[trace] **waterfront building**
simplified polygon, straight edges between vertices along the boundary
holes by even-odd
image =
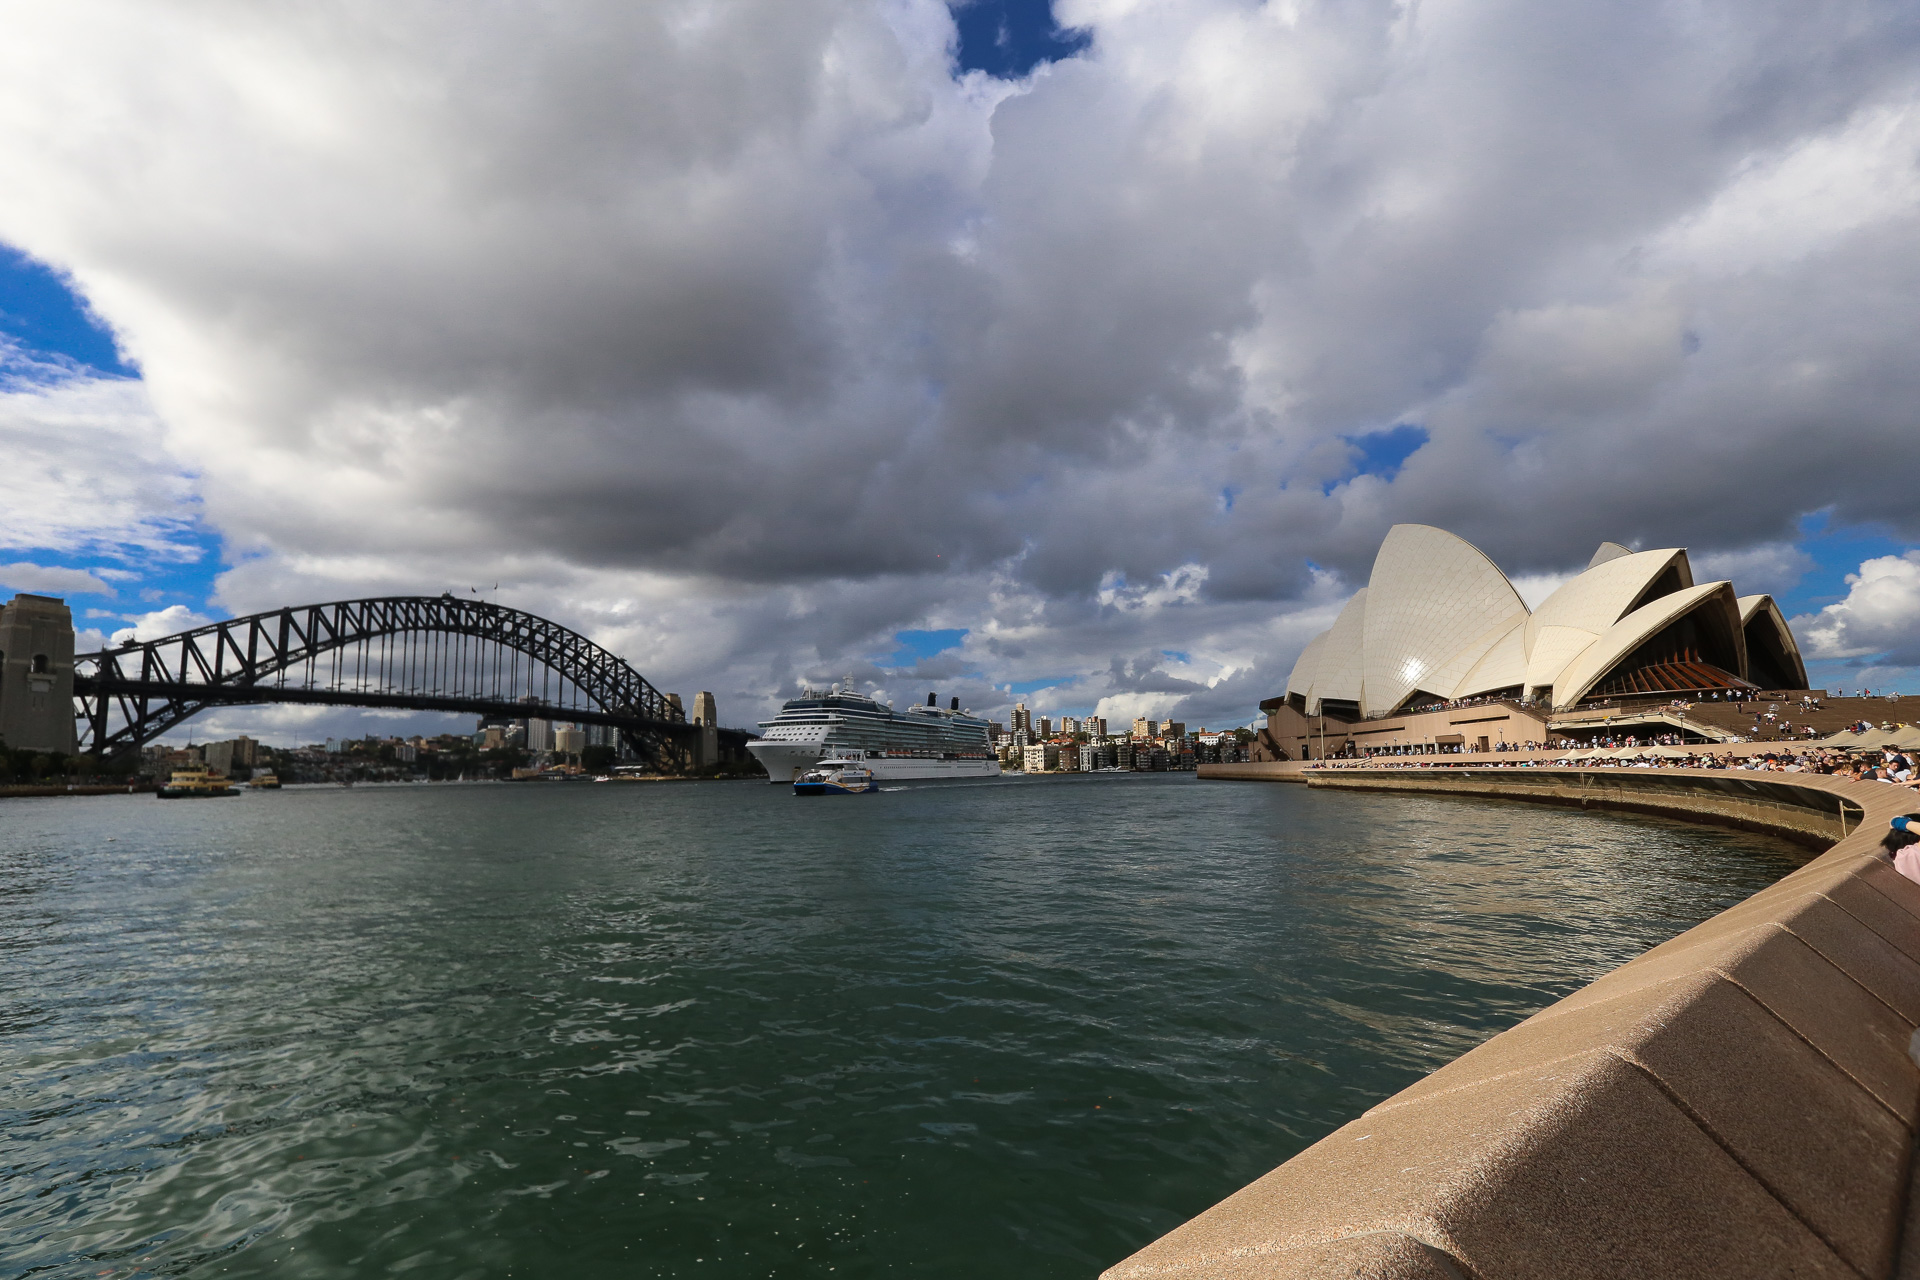
[[[249,770],[257,761],[257,744],[249,737],[242,735],[236,739],[206,744],[202,750],[205,765],[212,772],[229,777],[240,776],[240,770]]]
[[[568,725],[556,730],[553,736],[553,750],[566,755],[579,755],[587,746],[585,733],[576,726]],[[699,695],[708,699],[707,712],[711,713],[712,705],[711,695]],[[700,704],[696,698],[696,712],[700,711]],[[712,724],[711,720],[697,722],[704,724]]]
[[[1143,718],[1136,718],[1133,723],[1132,736],[1136,741],[1149,740],[1156,736],[1157,726],[1155,721]]]
[[[73,704],[74,635],[71,611],[60,598],[22,593],[0,608],[0,739],[11,749],[73,755],[77,746]]]
[[[149,745],[141,749],[142,771],[158,777],[166,777],[173,769],[199,766],[205,764],[201,748],[191,746],[179,748],[156,745]]]
[[[1058,749],[1053,743],[1043,743],[1031,744],[1025,748],[1023,754],[1023,767],[1027,773],[1036,773],[1047,771],[1056,767],[1058,762]]]
[[[1552,739],[1558,719],[1601,708],[1700,698],[1746,698],[1762,690],[1806,690],[1805,666],[1783,615],[1769,595],[1738,596],[1729,581],[1696,583],[1684,548],[1636,551],[1603,542],[1585,570],[1558,588],[1535,611],[1527,608],[1502,571],[1477,548],[1444,530],[1422,525],[1395,525],[1379,548],[1367,585],[1346,603],[1330,628],[1309,642],[1288,677],[1285,692],[1260,704],[1269,717],[1262,747],[1292,757],[1383,750],[1484,750]]]
[[[547,752],[554,750],[554,726],[552,721],[536,718],[531,718],[520,723],[524,725],[524,744],[530,751]]]
[[[1112,740],[1113,756],[1111,762],[1116,768],[1131,770],[1136,767],[1137,744],[1133,738],[1122,737]]]
[[[1010,721],[1012,729],[1017,732],[1023,731],[1031,732],[1032,728],[1031,713],[1023,702],[1016,703],[1011,714]]]
[[[1053,737],[1053,728],[1051,719],[1047,717],[1039,717],[1035,723],[1034,730],[1035,735],[1041,739],[1047,739]]]
[[[1095,716],[1086,718],[1082,723],[1083,730],[1096,738],[1105,738],[1108,733],[1106,718]]]
[[[1160,736],[1169,739],[1177,740],[1185,737],[1185,725],[1181,722],[1168,721],[1162,726]]]

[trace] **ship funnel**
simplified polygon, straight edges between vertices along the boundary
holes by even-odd
[[[936,694],[933,692],[928,692],[926,705],[931,708],[936,706]]]
[[[960,708],[960,702],[959,697],[955,696],[950,699],[950,709],[957,712]]]

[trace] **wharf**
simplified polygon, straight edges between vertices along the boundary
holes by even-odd
[[[1463,795],[1638,811],[1777,832],[1828,851],[1758,894],[1631,961],[1427,1076],[1105,1273],[1106,1280],[1271,1280],[1365,1276],[1380,1280],[1503,1280],[1524,1277],[1920,1277],[1920,1225],[1911,1188],[1920,1093],[1920,890],[1877,854],[1890,817],[1920,808],[1913,790],[1817,775],[1727,770],[1543,767],[1515,769],[1452,755],[1444,768],[1310,768],[1297,764],[1202,766],[1201,777],[1304,782],[1313,787]]]

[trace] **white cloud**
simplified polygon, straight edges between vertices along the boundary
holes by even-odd
[[[1847,574],[1848,594],[1845,599],[1825,607],[1818,614],[1796,617],[1791,624],[1797,636],[1804,637],[1811,657],[1837,659],[1879,656],[1878,667],[1920,667],[1920,549],[1900,554],[1864,560],[1856,574]]]
[[[88,570],[39,565],[29,562],[18,562],[10,564],[0,564],[0,586],[32,593],[63,595],[95,594],[114,595],[113,589],[101,577]]]
[[[1577,575],[1577,570],[1555,573],[1541,573],[1517,575],[1509,580],[1529,610],[1537,609],[1553,592]]]
[[[141,615],[128,617],[131,626],[114,630],[111,643],[119,643],[131,639],[144,642],[157,639],[210,624],[214,620],[180,604],[174,604],[162,609]]]
[[[41,549],[70,554],[137,553],[176,558],[195,554],[187,538],[194,513],[193,480],[163,446],[163,432],[140,382],[96,376],[23,356],[16,348],[0,345],[0,516],[0,548]]]
[[[1779,541],[1758,544],[1738,550],[1706,552],[1690,557],[1696,581],[1703,582],[1722,580],[1731,580],[1742,595],[1765,593],[1779,595],[1792,590],[1815,565],[1814,559],[1804,550],[1788,542]]]
[[[899,627],[968,627],[968,641],[910,678],[1045,685],[1076,706],[1138,704],[1193,721],[1230,719],[1276,689],[1341,584],[1360,580],[1389,522],[1423,520],[1469,536],[1534,591],[1611,539],[1710,548],[1747,591],[1791,580],[1793,516],[1814,509],[1920,536],[1910,492],[1920,234],[1914,165],[1920,57],[1902,5],[1863,3],[1841,24],[1806,6],[1577,1],[1533,12],[1485,0],[1434,6],[1063,0],[1058,17],[1092,31],[1091,51],[1014,85],[952,74],[952,21],[942,0],[670,0],[486,10],[71,2],[12,13],[0,57],[0,236],[69,272],[145,376],[143,385],[65,375],[0,393],[0,542],[73,556],[116,545],[176,553],[201,511],[238,557],[216,600],[235,611],[360,593],[481,586],[590,630],[670,688],[714,687],[742,721],[803,678],[832,678],[882,652]],[[1432,434],[1394,480],[1354,475],[1351,438],[1408,421]]]
[[[1880,224],[1909,225],[1920,211],[1920,110],[1908,101],[1864,108],[1833,130],[1815,133],[1786,146],[1748,158],[1703,210],[1680,221],[1656,241],[1655,257],[1669,267],[1727,274],[1784,267],[1849,235]]]

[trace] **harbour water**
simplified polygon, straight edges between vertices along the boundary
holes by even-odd
[[[310,787],[186,805],[139,796],[0,802],[0,1276],[770,1276],[1089,1277],[1491,1033],[1780,876],[1802,856],[1774,840],[1670,823],[1442,798],[1378,797],[1144,775],[932,784],[822,801],[757,784]]]

